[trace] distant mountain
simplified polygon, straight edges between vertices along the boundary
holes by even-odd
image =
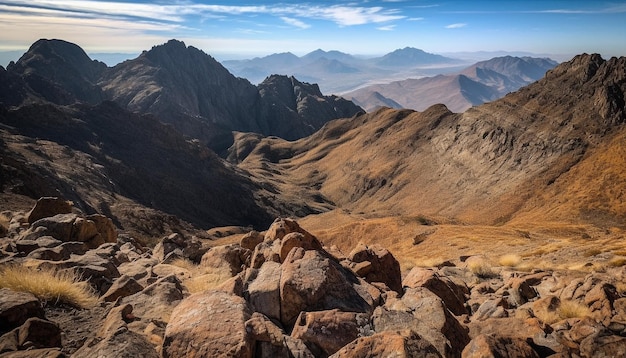
[[[461,112],[473,106],[497,99],[543,77],[546,72],[557,65],[555,61],[543,58],[519,57],[505,56],[479,62],[455,74],[434,76],[417,79],[410,79],[384,84],[366,86],[352,92],[342,94],[370,112],[380,106],[380,96],[400,104],[392,108],[409,108],[417,110],[423,110],[434,104],[439,103],[445,104],[449,109],[455,112]],[[371,93],[376,93],[378,98],[371,97]]]
[[[311,52],[303,56],[302,59],[306,61],[315,61],[321,59],[334,60],[349,63],[356,61],[357,59],[353,56],[349,54],[334,50],[329,51],[325,51],[321,49],[316,50]]]
[[[372,82],[388,82],[395,80],[428,75],[434,73],[447,73],[460,70],[470,63],[438,55],[428,53],[418,49],[408,47],[391,52],[383,57],[367,58],[360,58],[338,51],[326,51],[319,49],[311,52],[301,57],[296,56],[290,53],[269,55],[269,56],[247,60],[239,60],[223,61],[222,63],[234,75],[248,79],[253,83],[259,83],[270,75],[275,74],[297,77],[318,84],[324,93],[342,93]],[[337,78],[337,74],[341,74],[341,78]]]
[[[257,88],[246,80],[234,76],[212,57],[193,47],[188,47],[182,42],[173,40],[144,52],[135,59],[125,61],[111,68],[100,62],[91,60],[79,46],[60,40],[39,40],[18,61],[7,68],[5,77],[16,83],[22,83],[21,90],[13,93],[0,100],[13,105],[30,101],[51,102],[57,104],[71,104],[77,101],[96,104],[104,100],[113,100],[124,108],[141,113],[154,115],[164,122],[170,124],[183,134],[199,139],[218,152],[227,148],[232,142],[232,131],[247,131],[296,139],[312,133],[329,120],[355,114],[361,109],[349,101],[333,96],[324,96],[318,91],[312,94],[314,101],[303,95],[297,98],[308,102],[296,104],[301,109],[285,117],[284,101],[275,101],[276,95],[271,96],[273,101],[268,104]],[[287,61],[294,55],[283,54],[277,56]],[[291,92],[300,90],[291,87]]]
[[[428,53],[422,50],[410,47],[404,47],[406,48],[396,50],[379,58],[371,60],[380,66],[401,67],[412,67],[437,64],[451,64],[461,62],[457,60],[439,55]]]

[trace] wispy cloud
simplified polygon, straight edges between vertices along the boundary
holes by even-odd
[[[168,22],[184,22],[190,16],[201,16],[246,15],[264,14],[284,18],[295,17],[325,20],[333,22],[341,26],[350,26],[371,23],[379,23],[401,19],[405,17],[397,10],[376,6],[371,7],[352,5],[343,5],[325,6],[306,4],[299,4],[291,5],[279,4],[251,6],[212,5],[190,2],[182,3],[176,2],[162,2],[154,4],[125,2],[77,0],[0,0],[0,4],[6,11],[15,12],[51,10],[59,11],[59,16],[74,16],[78,14],[97,16],[119,17],[128,19],[137,18]]]
[[[461,28],[467,26],[467,24],[465,23],[456,23],[452,24],[445,26],[445,28],[450,29],[454,29]]]
[[[312,26],[300,20],[294,18],[286,17],[282,16],[284,17],[280,17],[284,22],[292,26],[302,29],[307,29],[311,27]]]
[[[409,18],[406,20],[411,21],[422,21],[426,18],[422,17],[411,17],[413,18]]]
[[[385,26],[377,27],[377,30],[384,31],[393,31],[395,29],[396,25],[389,25]]]

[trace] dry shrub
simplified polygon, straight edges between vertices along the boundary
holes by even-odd
[[[591,315],[591,311],[589,307],[585,304],[570,300],[562,301],[557,310],[558,314],[562,319],[573,318],[580,318],[587,317]]]
[[[478,259],[469,261],[467,264],[468,269],[475,275],[479,278],[484,279],[493,278],[497,276],[497,273],[493,269],[491,264],[484,259]]]
[[[626,257],[613,257],[608,263],[609,266],[614,267],[621,267],[626,265]]]
[[[181,258],[177,258],[170,263],[171,265],[179,267],[189,271],[191,273],[192,273],[198,270],[198,265],[197,265],[190,260],[189,259]]]
[[[190,293],[197,293],[212,289],[223,283],[232,277],[230,269],[224,268],[215,268],[200,266],[187,259],[181,259],[177,259],[171,262],[172,265],[186,269],[192,276],[183,281],[183,285],[187,288]]]
[[[591,312],[590,308],[586,305],[582,303],[576,301],[570,300],[563,300],[565,301],[560,301],[558,305],[555,310],[544,310],[535,312],[535,316],[545,323],[548,324],[552,324],[568,318],[580,318],[587,317],[591,316]]]
[[[522,259],[519,255],[513,254],[508,254],[501,256],[498,261],[501,266],[510,267],[516,267],[521,263]]]
[[[205,273],[200,275],[194,276],[184,281],[183,283],[187,288],[190,293],[194,293],[206,291],[214,288],[218,286],[226,281],[232,277],[230,270],[212,269],[212,272]]]
[[[80,280],[78,276],[70,270],[58,271],[51,268],[47,269],[39,269],[17,265],[7,265],[0,268],[0,288],[8,288],[15,291],[26,292],[31,293],[42,301],[53,305],[62,304],[66,304],[80,308],[88,308],[94,306],[97,302],[98,298],[89,284]]]

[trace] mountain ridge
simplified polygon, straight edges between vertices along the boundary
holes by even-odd
[[[453,112],[462,112],[470,107],[494,100],[503,96],[543,77],[546,71],[554,67],[557,63],[548,59],[538,58],[505,56],[479,62],[468,67],[457,73],[397,81],[386,84],[381,84],[366,86],[354,91],[342,94],[367,110],[374,110],[379,102],[368,103],[366,99],[370,97],[370,92],[376,92],[388,99],[398,102],[400,106],[395,108],[409,108],[417,110],[424,110],[434,103],[445,103]]]

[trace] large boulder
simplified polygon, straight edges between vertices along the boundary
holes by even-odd
[[[207,291],[190,296],[181,302],[174,311],[171,319],[166,328],[162,352],[163,358],[187,357],[252,357],[254,353],[252,337],[246,328],[246,323],[251,317],[251,312],[247,303],[243,298],[222,291]]]
[[[391,331],[401,329],[411,329],[430,342],[443,357],[458,357],[470,339],[467,331],[445,306],[442,300],[429,290],[423,287],[408,288],[401,299],[388,300],[385,305],[377,308],[373,315],[372,320],[375,332]]]
[[[301,311],[314,311],[336,309],[348,312],[373,312],[375,300],[366,287],[367,283],[358,279],[353,273],[319,251],[307,250],[297,247],[292,249],[282,265],[280,284],[281,321],[285,326],[292,327]]]
[[[35,240],[43,236],[50,236],[56,239],[64,242],[73,241],[83,242],[89,248],[96,248],[104,243],[112,243],[116,242],[117,232],[114,225],[111,220],[101,215],[92,215],[86,218],[70,213],[66,213],[42,218],[32,223],[31,227],[21,235],[23,239],[31,240]]]
[[[376,244],[368,246],[360,242],[351,252],[348,256],[350,263],[350,267],[358,275],[370,283],[379,282],[386,284],[391,289],[402,294],[402,277],[399,263],[391,253],[386,249]]]
[[[203,255],[200,262],[200,266],[209,268],[228,269],[233,276],[242,271],[246,264],[250,260],[251,252],[250,250],[243,248],[237,244],[217,246],[210,249]]]
[[[410,288],[424,287],[428,289],[443,300],[447,308],[456,315],[468,314],[468,312],[465,306],[465,289],[459,286],[451,280],[446,277],[439,275],[435,270],[415,267],[407,275],[403,280],[403,285]]]
[[[301,312],[291,333],[292,337],[302,340],[313,352],[322,352],[324,356],[333,354],[347,344],[359,337],[361,332],[369,329],[369,315],[364,313],[345,312],[335,309],[326,311]]]
[[[162,239],[154,248],[152,256],[162,262],[168,262],[174,259],[179,258],[188,259],[196,263],[200,262],[201,259],[206,250],[202,248],[202,244],[198,239],[192,238],[186,238],[182,235],[178,233],[174,233]]]
[[[366,358],[392,357],[403,358],[433,358],[442,357],[435,347],[412,330],[402,330],[400,331],[387,331],[375,334],[371,336],[358,338],[345,346],[330,357],[335,358],[349,358],[353,357]]]
[[[530,346],[526,340],[520,338],[500,337],[493,335],[479,335],[470,342],[465,348],[462,353],[462,358],[495,358],[499,357],[518,358],[539,358],[538,353]]]
[[[0,288],[0,335],[22,325],[31,317],[42,318],[44,317],[44,312],[38,299],[32,294],[25,292],[19,292],[6,288]]]
[[[128,329],[128,324],[134,320],[132,305],[124,304],[111,309],[104,320],[101,329],[96,333],[95,337],[88,339],[82,347],[75,352],[73,356],[80,357],[115,357],[128,358],[137,357],[158,358],[159,355],[153,344],[143,335]]]
[[[40,219],[57,215],[58,214],[67,214],[72,212],[72,206],[70,202],[57,197],[42,197],[38,199],[35,205],[26,215],[27,222],[31,224]]]
[[[251,277],[248,278],[243,294],[255,312],[259,312],[270,318],[278,320],[281,318],[280,291],[281,265],[272,261],[268,261],[263,264],[260,269],[250,269]]]

